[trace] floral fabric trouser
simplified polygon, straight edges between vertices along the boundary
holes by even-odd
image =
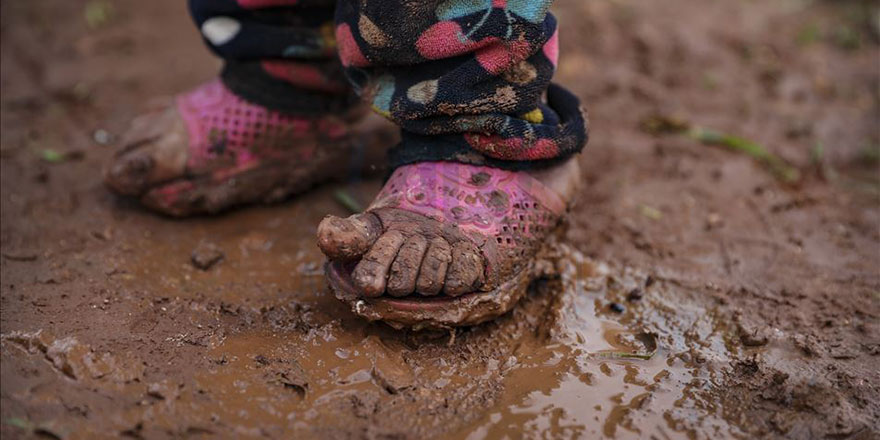
[[[556,19],[548,11],[550,0],[189,0],[191,12],[210,48],[225,60],[222,78],[229,89],[243,98],[276,110],[301,115],[339,112],[356,103],[356,94],[369,102],[374,110],[400,126],[402,142],[390,151],[392,167],[421,161],[444,160],[519,170],[556,163],[580,151],[587,141],[586,120],[575,95],[550,81],[558,60],[558,36]]]

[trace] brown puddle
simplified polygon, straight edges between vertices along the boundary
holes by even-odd
[[[650,349],[637,341],[636,317],[629,315],[616,316],[599,312],[603,307],[607,310],[609,289],[605,285],[607,280],[616,279],[607,265],[587,262],[579,254],[570,254],[569,269],[563,271],[562,307],[553,329],[553,342],[525,341],[515,353],[516,363],[506,372],[504,393],[498,404],[478,422],[458,432],[456,437],[470,440],[484,438],[517,438],[524,435],[531,438],[696,438],[698,433],[734,436],[738,431],[726,423],[719,408],[706,408],[699,394],[711,392],[711,381],[716,378],[710,367],[705,371],[696,363],[672,354],[682,346],[663,346],[649,359],[608,359],[626,353],[646,353]],[[686,346],[695,341],[675,341]]]
[[[537,281],[521,306],[495,322],[449,334],[404,332],[356,318],[328,292],[320,269],[323,257],[311,243],[311,229],[280,240],[278,232],[301,220],[288,208],[283,221],[278,209],[259,209],[208,222],[193,231],[189,224],[157,224],[158,233],[175,234],[176,240],[153,241],[148,235],[122,247],[133,249],[109,274],[129,292],[128,300],[152,310],[128,318],[132,337],[163,338],[169,366],[155,365],[155,359],[137,351],[102,355],[108,359],[151,360],[136,376],[119,381],[96,375],[78,379],[83,384],[124,401],[96,424],[67,419],[55,432],[77,439],[110,432],[138,436],[234,433],[241,436],[285,438],[293,434],[306,437],[373,436],[413,433],[462,439],[538,437],[543,438],[707,438],[742,435],[738,429],[725,421],[729,415],[714,390],[720,382],[718,366],[729,362],[725,327],[714,320],[712,313],[690,304],[677,286],[661,281],[644,288],[646,274],[591,261],[562,245],[558,280]],[[225,259],[206,271],[195,269],[188,260],[191,250],[208,239],[225,253]],[[85,346],[66,355],[74,367],[100,357],[100,350]],[[628,353],[647,354],[657,349],[650,359],[620,358]],[[625,296],[639,286],[642,298],[631,302]],[[26,349],[39,335],[24,342],[4,339]],[[53,341],[40,341],[43,347],[53,346]],[[622,305],[614,312],[611,301]]]
[[[467,387],[470,377],[498,380],[503,391],[476,419],[458,428],[450,438],[466,439],[536,437],[690,438],[718,435],[734,436],[740,432],[724,420],[723,408],[711,394],[717,377],[713,366],[727,360],[723,339],[709,318],[694,315],[693,332],[684,336],[661,336],[659,350],[649,359],[616,359],[611,354],[649,351],[635,339],[643,322],[655,325],[663,318],[650,312],[643,318],[632,312],[618,314],[608,311],[608,303],[616,291],[609,284],[630,282],[638,277],[631,274],[614,274],[607,265],[569,261],[561,283],[565,288],[554,307],[555,318],[548,321],[550,336],[530,335],[517,341],[508,355],[479,362],[437,362],[414,353],[406,336],[380,325],[335,321],[305,334],[254,330],[230,336],[207,353],[219,366],[196,376],[197,387],[211,390],[214,405],[200,409],[241,432],[257,434],[272,426],[279,430],[310,430],[314,425],[332,427],[340,409],[352,401],[357,412],[361,396],[380,396],[379,401],[400,392]],[[710,356],[703,346],[719,350]],[[673,335],[680,329],[664,327]],[[569,259],[584,260],[575,253]]]

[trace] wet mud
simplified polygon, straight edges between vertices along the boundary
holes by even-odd
[[[621,293],[643,287],[648,276],[596,262],[561,244],[555,260],[557,276],[534,283],[520,308],[490,325],[449,332],[407,332],[364,321],[345,309],[324,287],[318,251],[302,252],[298,241],[275,242],[267,231],[231,232],[236,219],[228,218],[202,232],[207,237],[221,235],[212,247],[225,250],[226,258],[206,273],[183,259],[168,262],[166,255],[185,255],[186,247],[204,248],[203,238],[181,238],[176,245],[147,247],[144,239],[131,246],[139,249],[114,269],[115,284],[127,293],[149,289],[157,295],[140,315],[124,319],[130,339],[154,339],[165,357],[130,349],[122,355],[85,344],[75,336],[59,337],[40,331],[3,333],[4,356],[42,362],[43,373],[89,393],[114,395],[129,401],[96,424],[91,414],[104,412],[94,403],[54,395],[55,386],[46,387],[23,380],[12,385],[13,394],[47,405],[60,402],[89,409],[86,417],[66,419],[57,426],[38,427],[65,438],[89,438],[115,432],[147,437],[171,435],[212,434],[282,437],[290,433],[319,436],[448,435],[461,439],[526,435],[575,437],[579,435],[633,438],[649,433],[666,437],[712,431],[739,432],[727,423],[712,384],[727,357],[723,336],[709,318],[702,333],[682,336],[686,326],[702,319],[702,308],[685,314],[680,292],[663,282],[653,282],[646,297],[617,314],[608,305],[622,300]],[[274,210],[241,215],[272,230],[283,227]],[[668,294],[676,300],[676,321],[654,315]],[[100,302],[101,307],[123,309],[146,299],[130,297]],[[701,344],[714,344],[712,361],[681,355],[688,350],[702,352]],[[242,293],[255,288],[267,292],[264,297],[248,297]],[[707,413],[698,403],[712,400],[718,409]]]
[[[581,160],[586,184],[575,205],[567,232],[518,306],[497,320],[457,331],[413,332],[363,320],[333,296],[324,279],[324,259],[314,240],[317,226],[325,214],[348,215],[332,196],[341,186],[365,206],[381,185],[375,178],[324,186],[286,203],[185,220],[156,216],[104,189],[97,171],[113,152],[111,145],[148,99],[187,89],[214,74],[218,65],[201,46],[180,2],[119,1],[104,23],[82,18],[87,2],[5,2],[0,5],[2,96],[0,172],[0,432],[3,438],[444,438],[871,439],[880,433],[880,376],[876,367],[880,346],[880,198],[877,157],[876,30],[858,17],[877,12],[861,2],[664,2],[561,2],[556,6],[562,29],[562,56],[557,79],[573,88],[589,107],[594,138]],[[782,183],[750,157],[676,137],[644,132],[643,119],[657,113],[680,115],[699,124],[754,139],[798,168],[803,177],[796,185]]]

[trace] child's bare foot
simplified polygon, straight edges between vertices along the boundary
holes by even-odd
[[[305,190],[326,179],[343,175],[352,168],[352,158],[364,156],[355,153],[359,148],[375,155],[376,145],[394,143],[394,127],[376,118],[369,117],[357,124],[352,123],[361,115],[330,115],[314,118],[289,116],[245,101],[233,94],[217,79],[179,97],[162,111],[137,118],[123,140],[122,147],[115,155],[105,172],[105,183],[118,193],[139,198],[146,206],[166,214],[177,216],[217,212],[239,204],[276,201]]]
[[[513,307],[533,278],[538,254],[558,225],[579,186],[580,170],[576,158],[540,172],[518,172],[447,162],[427,162],[398,168],[367,212],[344,219],[327,216],[318,227],[318,245],[329,258],[328,279],[337,296],[350,304],[355,312],[372,320],[383,320],[397,326],[432,328],[474,324],[499,316]]]

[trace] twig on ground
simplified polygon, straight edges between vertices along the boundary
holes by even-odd
[[[775,177],[787,184],[797,183],[801,177],[800,171],[769,151],[761,145],[750,140],[711,129],[694,125],[685,119],[673,116],[657,115],[645,119],[642,123],[643,130],[654,135],[666,133],[683,134],[706,145],[720,146],[738,152],[746,154],[761,163],[771,171]]]
[[[363,208],[361,204],[351,195],[347,191],[340,189],[335,191],[334,196],[335,200],[353,214],[363,212]]]
[[[782,159],[766,150],[763,146],[747,139],[715,131],[711,129],[700,127],[692,127],[687,131],[688,136],[704,144],[722,146],[748,155],[762,163],[778,178],[784,182],[790,184],[795,183],[800,180],[800,171],[789,165]]]

